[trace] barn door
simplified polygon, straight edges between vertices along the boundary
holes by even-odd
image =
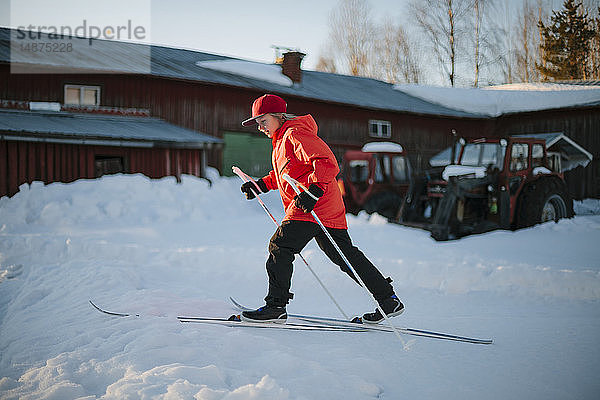
[[[271,140],[262,134],[257,132],[252,134],[240,132],[224,132],[223,137],[224,141],[223,162],[223,167],[222,171],[225,176],[232,176],[232,166],[237,166],[250,175],[256,177],[261,177],[265,175],[272,169],[271,164],[271,151],[272,149]]]

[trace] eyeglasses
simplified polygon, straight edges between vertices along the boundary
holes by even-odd
[[[266,125],[268,121],[266,118],[264,119],[256,119],[257,124],[260,126],[266,126]]]

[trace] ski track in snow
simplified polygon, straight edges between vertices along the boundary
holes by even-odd
[[[24,184],[13,198],[0,198],[0,399],[141,398],[254,399],[355,399],[411,397],[457,399],[504,398],[596,398],[600,391],[597,377],[600,370],[600,256],[600,209],[598,199],[575,203],[577,217],[518,231],[497,231],[443,243],[432,241],[427,232],[390,224],[377,215],[348,216],[350,236],[386,276],[390,275],[408,310],[393,321],[399,325],[481,337],[493,337],[496,343],[488,347],[418,338],[407,352],[393,335],[373,333],[287,332],[179,324],[176,315],[227,316],[233,312],[226,298],[231,295],[250,306],[260,306],[266,290],[265,262],[267,241],[275,229],[258,204],[242,198],[237,178],[216,178],[211,188],[204,180],[184,176],[182,185],[169,178],[153,181],[140,175],[117,175],[65,184]],[[348,313],[360,314],[373,308],[364,292],[327,260],[313,242],[302,253]],[[297,293],[289,311],[338,317],[337,311],[302,263],[296,263],[292,291]],[[140,313],[142,317],[120,318],[97,313],[87,302],[90,298],[109,310]],[[282,219],[281,203],[276,191],[262,197],[277,219]]]

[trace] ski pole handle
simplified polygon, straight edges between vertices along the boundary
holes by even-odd
[[[305,187],[299,182],[292,178],[286,173],[285,173],[281,175],[283,179],[290,184],[293,189],[298,195],[302,193],[298,187],[298,186],[302,188],[305,192],[309,190]]]
[[[232,171],[245,182],[251,181],[255,187],[253,190],[258,201],[263,209],[269,216],[276,226],[279,226],[279,224],[260,197],[259,193],[262,193],[262,191],[255,180],[251,177],[243,172],[241,169],[236,166],[232,166]]]
[[[262,191],[255,180],[251,177],[243,172],[241,169],[236,166],[232,166],[232,171],[237,175],[245,182],[251,181],[253,184],[256,190],[252,189],[254,190],[256,196],[258,196],[258,194],[262,192]]]

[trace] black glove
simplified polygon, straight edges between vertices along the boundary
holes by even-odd
[[[258,193],[265,193],[269,191],[266,185],[262,179],[260,179],[256,182],[260,190],[259,192],[255,184],[251,181],[246,182],[241,185],[241,192],[243,192],[248,200],[252,200],[256,197],[255,193],[258,191]]]
[[[310,184],[307,192],[305,191],[294,197],[294,203],[297,208],[302,209],[306,213],[310,213],[314,208],[316,204],[318,199],[325,193],[320,187],[315,184]]]

